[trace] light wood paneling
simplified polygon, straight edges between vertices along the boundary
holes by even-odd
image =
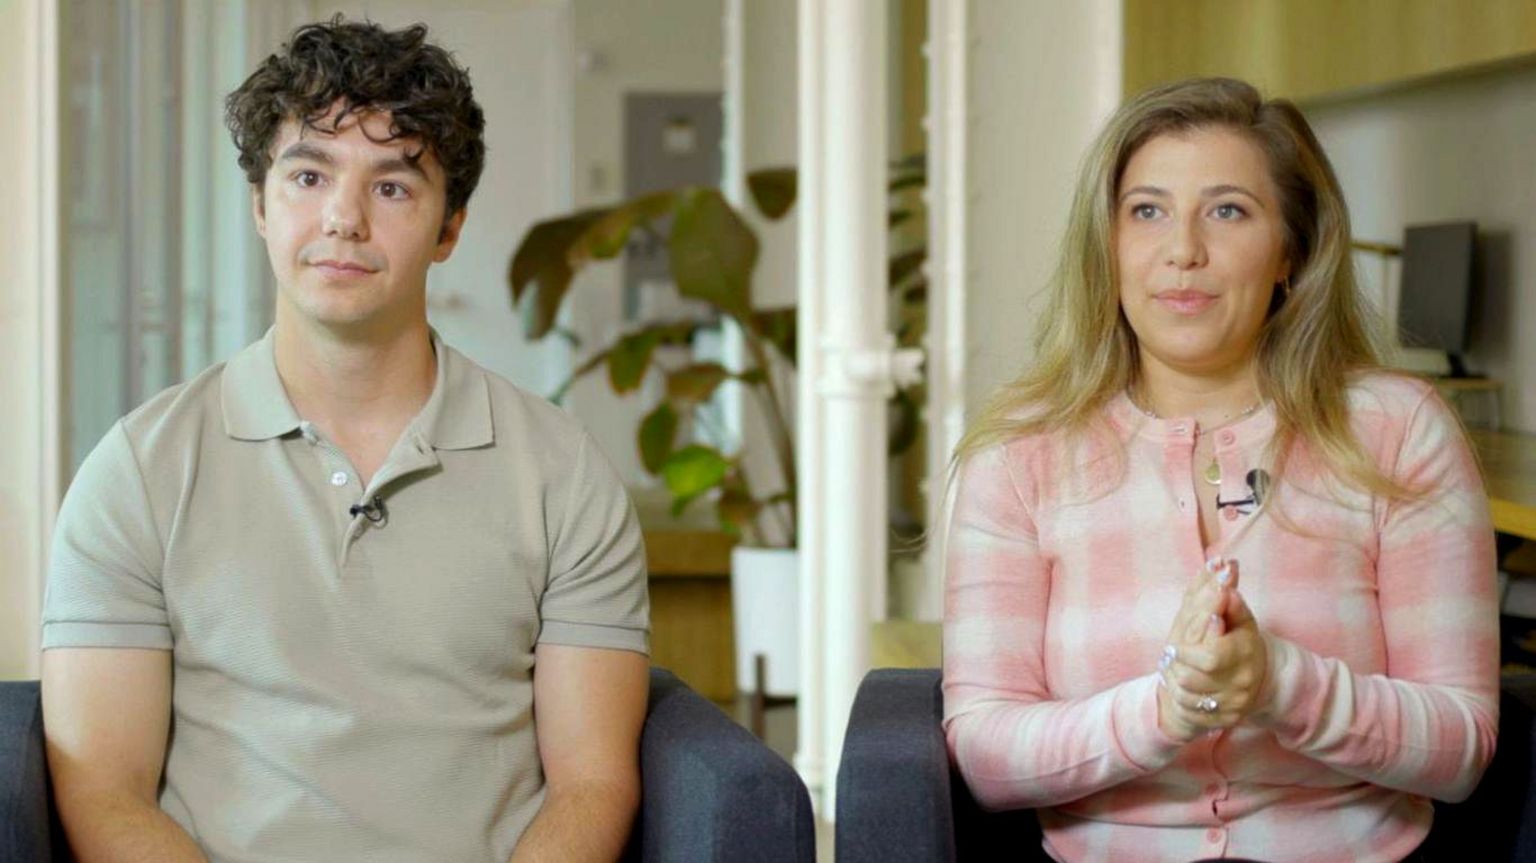
[[[1127,95],[1155,84],[1192,76],[1225,75],[1247,79],[1270,95],[1300,100],[1314,100],[1522,58],[1536,58],[1536,2],[1529,0],[1151,0],[1124,0],[1124,82]]]
[[[701,695],[721,703],[734,699],[737,693],[730,584],[730,552],[735,540],[723,533],[706,531],[645,531],[651,608],[651,664],[669,669]]]

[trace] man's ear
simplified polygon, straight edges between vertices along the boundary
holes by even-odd
[[[252,211],[256,229],[261,237],[266,238],[266,227],[264,207],[264,186],[252,183],[251,185]]]
[[[458,242],[463,224],[467,216],[467,208],[462,207],[443,223],[438,243],[433,256],[433,262],[440,263],[447,260]]]

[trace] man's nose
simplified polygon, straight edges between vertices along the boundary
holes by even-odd
[[[326,236],[352,240],[366,239],[367,225],[364,209],[357,201],[354,193],[344,189],[337,189],[327,200],[322,215],[322,227]]]

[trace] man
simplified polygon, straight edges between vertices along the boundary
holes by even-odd
[[[273,330],[231,360],[157,396],[115,425],[82,467],[60,513],[44,615],[43,693],[49,761],[65,831],[80,861],[401,861],[612,860],[620,854],[639,802],[638,741],[647,695],[647,604],[643,550],[635,517],[618,479],[584,431],[563,413],[476,366],[435,337],[425,315],[426,270],[452,253],[484,160],[483,117],[465,72],[417,26],[396,32],[339,19],[301,28],[228,99],[228,121],[252,187],[253,211],[279,286]]]

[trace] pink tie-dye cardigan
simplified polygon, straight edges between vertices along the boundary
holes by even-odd
[[[1105,408],[1103,435],[1028,435],[977,453],[963,463],[948,541],[944,655],[945,730],[953,759],[978,799],[989,808],[1037,807],[1051,856],[1066,861],[1181,861],[1226,856],[1278,861],[1397,861],[1412,851],[1429,831],[1432,798],[1455,800],[1469,795],[1491,756],[1497,727],[1498,633],[1493,534],[1479,472],[1452,413],[1427,383],[1376,373],[1351,387],[1352,427],[1386,474],[1426,493],[1413,502],[1391,503],[1329,480],[1300,446],[1261,507],[1225,506],[1211,547],[1202,547],[1191,467],[1195,437],[1192,421],[1150,419],[1120,395]],[[1234,729],[1183,745],[1164,735],[1157,724],[1156,663],[1186,585],[1210,555],[1238,560],[1242,591],[1266,636],[1270,661],[1259,708]],[[1226,501],[1249,498],[1251,471],[1263,468],[1276,419],[1269,408],[1214,433]]]

